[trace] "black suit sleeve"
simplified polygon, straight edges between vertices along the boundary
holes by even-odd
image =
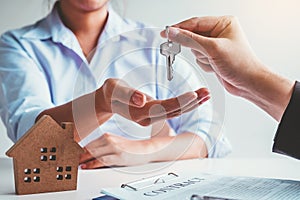
[[[281,121],[278,127],[275,138],[274,139],[273,152],[274,152],[287,155],[293,157],[297,159],[300,159],[300,83],[296,81],[294,88],[294,90],[289,103],[284,113]]]

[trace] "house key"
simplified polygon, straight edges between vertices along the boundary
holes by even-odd
[[[173,66],[172,66],[175,60],[175,56],[181,52],[181,45],[177,43],[170,41],[169,38],[168,33],[169,35],[169,28],[167,25],[166,29],[166,33],[168,40],[167,42],[161,44],[160,47],[160,53],[166,57],[167,73],[167,78],[170,82],[173,78]]]

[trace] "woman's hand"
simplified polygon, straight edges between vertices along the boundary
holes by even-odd
[[[85,146],[85,153],[81,155],[80,162],[82,169],[90,169],[108,166],[130,166],[144,164],[152,162],[167,161],[196,158],[203,158],[207,157],[208,151],[204,142],[201,138],[193,133],[182,133],[175,136],[169,135],[170,132],[168,124],[157,134],[146,140],[132,140],[112,134],[107,133]]]
[[[80,160],[81,167],[84,169],[90,169],[108,166],[128,166],[137,165],[160,161],[168,161],[181,159],[202,158],[207,157],[208,152],[204,141],[198,136],[192,133],[185,132],[175,136],[174,132],[166,120],[159,123],[155,123],[152,127],[151,139],[143,140],[132,140],[112,134],[107,133],[90,143],[84,147],[85,153],[82,154]]]
[[[155,100],[143,93],[133,88],[129,87],[127,83],[119,79],[107,79],[103,85],[94,92],[84,95],[65,104],[45,110],[38,115],[37,120],[44,115],[49,115],[60,124],[63,122],[73,122],[75,125],[74,140],[79,142],[102,124],[109,120],[113,114],[118,114],[143,126],[147,126],[158,121],[178,116],[184,113],[194,109],[209,99],[209,93],[206,88],[202,88],[194,92],[188,92],[177,97],[165,100]]]
[[[147,126],[156,122],[159,121],[178,116],[184,113],[196,108],[203,103],[209,99],[209,93],[206,88],[202,88],[194,92],[188,92],[179,96],[170,99],[162,100],[155,100],[147,95],[128,86],[124,81],[117,79],[108,79],[101,88],[96,91],[96,112],[99,113],[99,117],[103,116],[103,113],[107,113],[111,114],[116,113],[143,126]]]
[[[81,155],[80,162],[82,169],[89,169],[98,168],[106,166],[128,166],[142,164],[150,162],[150,157],[147,156],[147,150],[146,148],[148,140],[132,140],[119,136],[113,134],[105,133],[99,138],[95,140],[90,143],[84,148],[86,152]]]

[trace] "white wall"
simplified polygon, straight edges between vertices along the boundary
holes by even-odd
[[[123,0],[125,6],[124,15],[159,27],[163,27],[193,16],[216,15],[234,15],[238,17],[253,48],[262,61],[269,65],[272,69],[292,79],[296,79],[300,77],[300,61],[298,54],[300,51],[300,13],[298,10],[300,6],[300,2],[296,0],[251,0],[246,1],[236,0],[141,0]],[[271,153],[272,141],[277,127],[277,123],[254,105],[242,99],[226,95],[226,115],[225,124],[227,134],[233,145],[233,150],[232,157],[262,157],[279,156]],[[46,13],[47,2],[39,0],[28,0],[24,1],[14,0],[1,0],[0,15],[0,34],[8,29],[18,27],[35,21]],[[8,140],[5,133],[5,129],[1,125],[0,132],[0,157],[11,144]]]

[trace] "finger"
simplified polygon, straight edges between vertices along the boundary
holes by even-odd
[[[110,134],[106,133],[99,137],[98,139],[94,140],[84,147],[85,153],[83,153],[80,157],[80,163],[83,163],[88,161],[94,158],[100,157],[111,154],[115,151],[114,150],[110,144],[111,144],[110,139]]]
[[[203,55],[203,54],[196,50],[193,49],[191,50],[194,55],[195,55],[197,64],[206,72],[212,72],[214,71],[212,67],[211,68],[211,63],[207,56]]]
[[[105,95],[109,96],[111,99],[111,104],[114,101],[119,101],[132,106],[139,107],[143,107],[146,101],[147,96],[141,92],[128,86],[128,85],[125,81],[118,79],[107,79],[104,84],[103,87],[106,94]]]
[[[212,47],[212,38],[206,37],[187,30],[171,27],[169,29],[168,39],[172,41],[180,44],[189,48],[194,49],[195,49],[200,52],[204,55],[208,55],[207,50],[205,50]]]
[[[224,37],[226,38],[231,36],[234,31],[230,30],[233,28],[239,28],[238,21],[235,17],[231,16],[222,16],[220,17],[208,17],[192,18],[172,26],[168,30],[168,38],[172,41],[182,44],[182,45],[190,48],[199,50],[206,55],[205,50],[215,45],[215,38]],[[167,37],[164,30],[161,34],[163,37]]]
[[[123,161],[120,156],[119,156],[116,154],[110,154],[112,155],[108,155],[101,157],[99,161],[107,166],[125,166]]]
[[[190,104],[183,108],[183,109],[175,111],[171,113],[168,113],[167,115],[155,117],[145,119],[139,122],[138,123],[143,126],[147,126],[151,124],[158,123],[156,122],[162,121],[176,117],[177,117],[196,108],[203,103],[201,102],[206,100],[204,99],[200,101],[199,100],[195,100]]]
[[[207,88],[201,88],[195,91],[195,92],[197,95],[197,99],[200,100],[201,100],[206,97],[210,95],[210,94]]]
[[[228,92],[237,96],[241,96],[240,89],[239,90],[236,86],[225,80],[220,76],[217,73],[216,75],[217,77],[221,83]]]
[[[192,49],[191,50],[192,54],[193,53],[195,57],[200,58],[209,58],[207,56],[196,50]]]
[[[176,24],[171,27],[173,27],[182,29],[193,32],[193,33],[204,36],[209,37],[215,37],[219,36],[222,31],[229,25],[234,22],[237,21],[235,17],[231,16],[207,16],[203,17],[194,17]]]
[[[214,72],[214,71],[210,64],[206,64],[201,62],[201,61],[197,59],[196,62],[202,69],[203,70],[206,72]]]
[[[79,163],[81,164],[86,162],[90,160],[93,160],[95,158],[90,154],[91,153],[87,151],[87,152],[84,153],[80,155],[80,159]]]
[[[81,164],[81,169],[92,169],[99,168],[107,166],[107,165],[104,164],[106,163],[101,162],[100,159],[94,159],[92,160],[91,160],[83,164]]]
[[[199,94],[202,94],[202,93],[197,94],[196,92],[188,92],[184,94],[177,97],[178,98],[173,98],[165,100],[154,100],[149,102],[142,108],[137,108],[129,107],[129,113],[128,110],[128,105],[126,105],[118,103],[115,104],[114,109],[117,113],[126,118],[139,123],[141,125],[146,126],[150,125],[151,121],[150,119],[159,119],[159,120],[168,118],[168,114],[176,112],[180,115],[180,110],[186,106],[192,103],[197,105],[197,98],[199,98]],[[202,89],[203,95],[207,95],[209,94],[207,90],[208,89],[203,88]],[[157,121],[153,121],[153,123],[155,122]]]
[[[208,57],[199,52],[199,51],[192,49],[191,51],[197,59],[198,60],[203,63],[206,64],[210,64]]]
[[[100,158],[104,156],[111,155],[115,153],[115,149],[111,146],[113,145],[107,145],[103,147],[99,147],[94,149],[88,149],[87,147],[87,152],[81,155],[80,158],[80,163],[85,163],[90,161],[91,160]]]
[[[166,31],[167,30],[162,31],[161,34],[162,37],[168,37],[172,40],[171,38],[175,36],[176,36],[177,33],[171,31],[176,31],[176,29],[171,29],[172,26],[174,28],[186,30],[195,34],[204,36],[211,37],[211,33],[214,28],[215,28],[219,21],[219,17],[213,17],[207,16],[209,17],[195,17],[181,22],[171,26],[170,28],[169,26],[169,32],[167,36]]]
[[[198,94],[198,98],[195,101],[188,105],[182,108],[182,109],[168,115],[168,117],[173,117],[178,116],[182,114],[190,111],[196,108],[200,105],[207,101],[210,97],[209,90],[208,92],[207,88],[201,88],[196,91],[194,91]]]
[[[142,107],[138,107],[130,105],[130,104],[118,101],[113,101],[111,104],[111,111],[112,113],[116,113],[124,117],[133,121],[136,121],[137,118],[132,117],[130,113],[130,110],[135,110],[139,112],[139,117],[145,116],[146,114],[146,109]],[[146,94],[144,94],[146,98],[146,101],[144,102],[150,102],[154,100],[152,97]]]
[[[196,105],[200,103],[198,102],[200,102],[204,99],[208,97],[209,97],[209,92],[207,88],[201,88],[195,91],[195,92],[197,95],[197,99],[196,99],[192,102],[189,103],[177,110],[172,113],[168,113],[167,116],[167,117],[172,116],[173,118],[176,114],[177,116],[182,114],[186,110],[194,106],[198,106]]]
[[[210,99],[210,96],[208,96],[204,98],[199,101],[198,100],[198,104],[190,107],[190,108],[185,109],[183,112],[183,113],[187,113],[197,108],[201,105],[203,104]]]
[[[196,108],[200,105],[206,101],[210,98],[207,88],[200,88],[199,90],[195,91],[198,94],[197,99],[196,99],[188,104],[170,113],[167,113],[163,115],[152,117],[146,118],[138,122],[139,124],[143,126],[147,126],[154,123],[171,118],[179,116],[184,113],[187,112],[188,112]]]
[[[92,152],[93,149],[97,149],[103,147],[108,144],[107,138],[108,138],[110,134],[109,133],[105,133],[96,139],[87,144],[84,148],[85,152]]]
[[[179,114],[181,115],[185,113],[187,113],[195,109],[197,109],[197,108],[211,98],[209,97],[206,98],[198,102],[198,104],[196,104],[189,108],[181,112],[183,113]],[[175,113],[171,115],[168,117],[172,118],[180,116],[177,114],[179,113]]]
[[[152,118],[153,117],[163,116],[169,113],[171,113],[177,110],[179,110],[192,102],[198,98],[197,93],[193,92],[188,92],[186,93],[174,98],[163,100],[157,100],[146,104],[145,107],[147,106],[148,112],[148,117]]]
[[[210,99],[210,98],[209,94],[208,96],[204,97],[199,100],[197,100],[193,103],[189,104],[191,105],[186,106],[180,110],[173,113],[168,114],[167,117],[168,119],[172,118],[177,117],[183,114],[191,111],[197,108],[204,103]],[[154,119],[155,121],[162,120],[158,118],[156,118],[158,119]]]
[[[200,88],[200,89],[194,92],[188,92],[175,98],[165,100],[161,100],[160,104],[157,104],[151,107],[151,110],[149,109],[150,112],[148,118],[150,118],[168,116],[168,114],[180,111],[181,110],[185,107],[190,105],[191,104],[195,104],[196,101],[201,99],[204,97],[209,95],[207,88]],[[193,95],[191,99],[189,95]],[[196,98],[193,97],[195,97],[194,95],[196,94]]]
[[[108,143],[106,139],[108,134],[109,133],[104,133],[103,135],[87,144],[84,148],[85,152],[85,153],[82,154],[81,157],[80,161],[82,162],[86,162],[88,160],[97,156],[97,151],[100,149],[104,148],[107,144]]]
[[[93,169],[108,166],[120,166],[120,164],[118,164],[120,159],[119,156],[115,155],[108,155],[100,158],[98,158],[83,164],[83,165],[80,166],[85,168],[83,169]]]
[[[173,98],[165,100],[153,100],[146,103],[144,107],[140,108],[133,107],[128,105],[117,102],[114,103],[113,110],[114,113],[117,113],[126,118],[136,122],[140,121],[144,119],[153,117],[158,116],[166,115],[166,113],[170,113],[175,111],[188,104],[197,98],[197,94],[194,92],[188,92],[176,98]]]
[[[175,27],[183,29],[199,34],[206,36],[212,36],[210,33],[214,30],[219,23],[222,18],[223,17],[208,16],[204,16],[206,17],[195,17],[181,22],[174,25],[172,26]]]

